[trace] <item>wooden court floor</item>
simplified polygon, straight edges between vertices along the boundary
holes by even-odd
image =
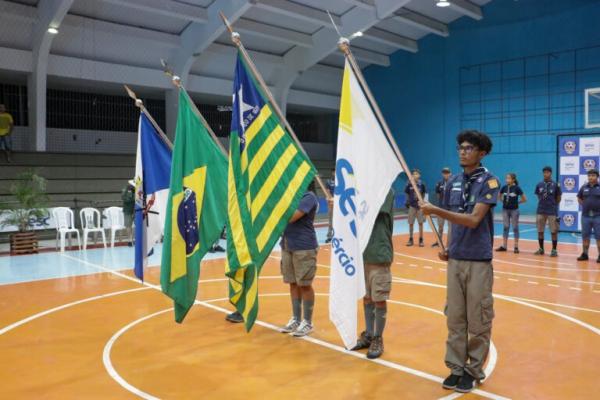
[[[159,268],[148,268],[146,286],[134,281],[129,267],[115,273],[75,252],[62,255],[97,269],[97,274],[0,285],[0,399],[126,399],[130,398],[217,399],[437,399],[441,398],[588,399],[600,398],[600,267],[595,262],[575,263],[578,249],[574,244],[559,244],[560,258],[534,257],[535,241],[521,241],[521,254],[495,254],[495,317],[492,336],[493,346],[486,369],[489,376],[477,392],[461,396],[442,389],[440,383],[448,372],[443,363],[446,329],[442,312],[445,300],[445,264],[437,259],[435,248],[405,247],[406,234],[394,238],[396,254],[393,267],[393,287],[384,339],[386,351],[381,359],[369,362],[362,353],[344,351],[333,325],[328,321],[329,246],[321,246],[315,289],[318,294],[315,309],[315,333],[301,340],[278,332],[277,327],[286,323],[290,315],[290,300],[280,276],[278,255],[275,251],[261,273],[259,322],[248,335],[242,326],[228,323],[223,318],[229,309],[222,259],[203,262],[198,301],[182,325],[174,324],[171,301],[157,290]]]

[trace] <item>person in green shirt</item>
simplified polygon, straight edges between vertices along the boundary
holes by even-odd
[[[386,322],[387,304],[390,295],[392,278],[390,269],[393,258],[393,245],[392,238],[394,221],[393,216],[394,192],[390,189],[376,219],[368,245],[363,253],[366,294],[363,300],[366,330],[361,333],[356,345],[352,350],[358,350],[368,348],[367,358],[372,359],[380,357],[383,353],[384,349],[382,337]]]
[[[0,104],[0,147],[5,153],[6,159],[9,164],[11,161],[11,153],[12,149],[11,138],[11,134],[14,126],[14,122],[12,116],[8,113],[4,104]]]
[[[132,227],[134,219],[135,205],[135,185],[133,181],[129,181],[126,187],[122,191],[121,195],[123,212],[124,216],[124,223],[127,230],[127,234],[129,239],[128,245],[131,247],[132,246],[133,236]]]

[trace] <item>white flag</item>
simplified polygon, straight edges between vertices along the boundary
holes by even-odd
[[[347,349],[355,346],[357,339],[357,303],[365,294],[364,268],[362,254],[368,243],[376,218],[390,188],[397,176],[402,172],[402,168],[384,134],[347,60],[346,62],[342,89],[336,165],[336,184],[334,198],[333,220],[334,236],[332,240],[330,284],[329,314]]]

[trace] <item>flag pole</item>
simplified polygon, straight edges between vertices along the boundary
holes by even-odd
[[[406,161],[397,145],[389,127],[386,122],[380,109],[364,78],[359,66],[350,49],[350,42],[347,38],[341,37],[338,43],[339,48],[345,55],[348,60],[353,71],[364,91],[378,120],[390,143],[404,171],[406,171],[407,177],[419,201],[423,202],[424,199],[410,170]],[[434,224],[430,215],[427,215],[426,218],[431,228],[435,234],[439,245],[442,251],[447,251],[441,236]]]
[[[161,59],[161,63],[164,69],[164,73],[170,77],[173,85],[183,92],[186,97],[191,105],[191,109],[205,127],[211,136],[216,145],[220,148],[221,152],[227,157],[228,153],[221,142],[216,135],[197,107],[192,99],[189,94],[184,87],[181,82],[181,78],[173,73],[165,61]]]
[[[234,32],[228,20],[224,14],[220,11],[220,15],[225,25],[231,34],[231,39],[241,53],[248,66],[264,92],[272,106],[275,112],[284,125],[287,130],[306,157],[308,157],[306,151],[297,137],[294,131],[279,107],[262,76],[257,69],[246,50],[241,40],[239,33]],[[330,192],[326,188],[317,171],[315,178],[319,186],[326,196],[327,201],[333,200]]]
[[[134,91],[124,84],[124,87],[130,97],[135,101],[135,105],[140,109],[140,111],[144,113],[150,121],[154,127],[159,136],[168,147],[172,150],[173,148],[173,144],[154,119],[146,108],[142,100],[138,98]]]

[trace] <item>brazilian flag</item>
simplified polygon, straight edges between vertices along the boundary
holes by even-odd
[[[192,107],[191,100],[184,91],[180,89],[179,98],[179,107],[171,170],[169,198],[168,197],[161,268],[161,281],[162,291],[174,300],[175,320],[181,323],[194,302],[196,297],[201,259],[219,237],[226,222],[227,208],[227,190],[226,181],[228,160],[211,137]]]
[[[229,158],[228,185],[227,262],[226,275],[230,278],[229,291],[230,301],[243,316],[247,330],[251,329],[258,315],[258,278],[261,268],[285,229],[308,185],[313,180],[316,170],[308,158],[292,139],[275,113],[267,98],[262,92],[239,54],[235,72]]]

